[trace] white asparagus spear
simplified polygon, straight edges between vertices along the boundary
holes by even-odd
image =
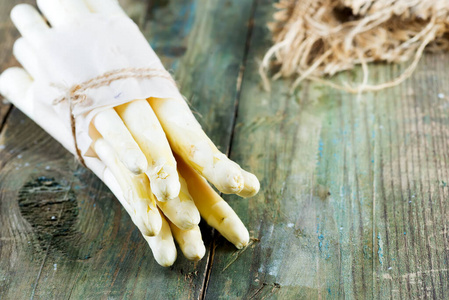
[[[147,170],[147,163],[146,158],[122,121],[114,109],[107,109],[98,113],[93,120],[93,123],[95,127],[105,140],[109,143],[116,153],[120,160],[129,170],[135,174],[141,174]]]
[[[257,194],[260,188],[260,183],[256,176],[253,174],[246,171],[242,169],[241,171],[244,179],[244,187],[238,194],[239,196],[244,197],[251,197]]]
[[[162,224],[162,220],[158,211],[153,194],[151,192],[148,179],[144,174],[137,176],[130,173],[119,160],[111,146],[107,142],[106,140],[100,137],[95,139],[93,147],[96,153],[101,160],[113,174],[120,186],[124,197],[130,206],[134,209],[133,213],[136,217],[134,221],[143,234],[149,236],[155,236],[160,232]]]
[[[164,217],[160,215],[161,219],[161,230],[157,236],[146,236],[143,232],[142,235],[149,245],[155,259],[160,265],[166,267],[171,266],[175,262],[177,255],[176,247],[174,243],[172,234],[168,223]],[[101,178],[122,204],[125,209],[131,217],[134,223],[136,223],[136,216],[133,212],[133,210],[123,198],[118,182],[110,170],[107,167],[103,174],[95,173]]]
[[[116,197],[127,212],[133,222],[139,230],[143,236],[145,236],[146,228],[142,233],[141,227],[137,225],[140,221],[138,216],[136,215],[135,210],[128,202],[125,198],[120,187],[120,185],[111,170],[105,167],[102,172],[95,172],[99,170],[94,168],[94,172],[107,186]],[[92,159],[91,157],[86,158],[86,162]],[[162,226],[162,220],[161,222],[161,228]]]
[[[162,216],[162,227],[160,233],[156,236],[152,237],[144,236],[152,251],[153,255],[155,259],[161,266],[166,267],[172,266],[176,259],[177,255],[176,247],[174,243],[173,237],[168,223],[164,216]]]
[[[49,29],[48,25],[38,11],[32,6],[28,4],[19,4],[14,7],[11,11],[11,18],[14,24],[24,38],[31,41],[36,39],[42,33]]]
[[[220,232],[226,239],[232,243],[239,249],[241,249],[247,245],[249,241],[249,235],[248,231],[240,219],[228,203],[223,200],[207,182],[207,181],[193,169],[185,163],[182,159],[177,157],[178,169],[181,175],[185,178],[189,188],[190,193],[201,215],[206,221],[211,226]]]
[[[191,196],[190,196],[186,181],[179,175],[179,180],[181,184],[181,189],[178,197],[166,202],[157,201],[157,204],[167,218],[178,227],[184,230],[190,230],[200,223],[201,217],[199,212]]]
[[[33,78],[37,78],[42,71],[38,63],[38,60],[30,43],[26,39],[22,37],[22,38],[17,39],[15,43],[14,42],[13,53],[18,61],[27,71]]]
[[[87,5],[92,12],[97,13],[101,13],[109,15],[122,15],[126,16],[126,14],[123,10],[119,4],[117,0],[85,0],[86,5]]]
[[[159,201],[165,201],[176,198],[179,194],[180,190],[180,185],[175,160],[164,132],[155,114],[146,100],[135,100],[119,106],[115,109],[123,121],[146,157],[148,162],[148,168],[146,172],[150,179],[152,191],[156,196]]]
[[[187,163],[201,174],[219,190],[224,193],[240,193],[244,188],[248,190],[257,190],[257,187],[249,186],[245,188],[244,176],[240,167],[217,149],[217,148],[204,132],[187,105],[182,99],[162,99],[150,98],[149,101],[163,128],[171,145],[173,150],[184,159]],[[255,184],[251,180],[248,184]]]
[[[73,154],[75,153],[73,140],[65,138],[66,136],[71,134],[61,120],[54,115],[51,111],[43,110],[36,116],[33,102],[31,97],[28,97],[28,93],[33,81],[30,75],[22,68],[13,67],[6,70],[0,75],[0,93],[18,108],[58,141],[69,151]]]
[[[186,258],[193,261],[197,261],[203,258],[206,251],[199,226],[197,225],[190,230],[184,230],[180,229],[175,225],[173,223],[169,222],[172,233],[181,250]]]
[[[39,8],[48,20],[52,27],[56,27],[65,24],[75,21],[83,15],[90,13],[90,12],[84,1],[78,0],[37,0],[37,4]]]
[[[27,96],[28,91],[33,83],[33,79],[24,69],[16,67],[12,67],[4,71],[0,76],[0,93],[23,112],[32,118],[33,104]]]

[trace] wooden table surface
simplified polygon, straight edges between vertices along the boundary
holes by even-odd
[[[164,269],[156,264],[149,248],[123,208],[103,184],[33,122],[5,101],[0,108],[0,299],[304,299],[319,298],[378,299],[449,298],[448,182],[449,178],[449,54],[426,54],[412,78],[395,88],[358,97],[315,84],[305,83],[292,95],[288,93],[290,81],[275,81],[271,93],[263,92],[257,66],[271,42],[266,26],[274,10],[271,0],[122,0],[122,5],[140,27],[167,68],[172,70],[204,129],[219,147],[245,168],[255,172],[261,181],[261,192],[249,200],[231,196],[224,196],[249,228],[252,241],[249,247],[239,251],[203,223],[202,230],[207,249],[206,256],[198,263],[188,262],[181,254],[173,267]],[[8,17],[10,9],[21,0],[0,0],[0,70],[18,64],[11,55],[12,44],[18,35]],[[405,69],[406,65],[375,65],[370,68],[372,82],[389,80]],[[358,69],[332,79],[337,82],[362,80]]]

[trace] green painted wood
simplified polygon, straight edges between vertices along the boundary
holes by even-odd
[[[210,253],[199,263],[188,262],[180,252],[175,266],[166,270],[155,263],[150,250],[125,212],[111,194],[95,176],[77,164],[68,153],[20,112],[14,108],[1,132],[0,139],[5,148],[0,150],[0,298],[73,299],[145,298],[150,299],[195,299],[201,297]],[[123,0],[122,4],[131,17],[137,22],[167,67],[174,71],[182,91],[189,100],[205,130],[224,152],[228,148],[234,120],[234,103],[237,93],[237,83],[244,54],[246,33],[252,1],[227,1],[224,8],[221,1],[143,1]],[[205,243],[210,244],[211,229],[203,225]],[[230,31],[224,31],[222,27],[230,18],[234,21],[226,26]]]
[[[448,74],[449,58],[447,54],[425,56],[413,77],[404,84],[396,88],[360,96],[348,94],[307,82],[293,95],[288,95],[289,81],[274,82],[272,93],[263,92],[257,66],[270,43],[265,24],[274,11],[271,0],[259,0],[257,6],[245,73],[243,80],[231,157],[258,175],[263,189],[256,197],[246,200],[226,196],[248,226],[254,241],[247,249],[236,251],[218,238],[205,299],[343,299],[445,299],[449,298],[448,241],[448,136],[448,117],[449,99]],[[372,81],[377,82],[391,79],[406,67],[379,65],[370,67]],[[334,79],[339,82],[361,80],[360,69],[350,74],[343,74]]]

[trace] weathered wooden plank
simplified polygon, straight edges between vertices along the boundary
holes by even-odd
[[[14,5],[21,3],[31,3],[31,0],[23,1],[15,0],[10,1],[4,1],[0,2],[0,40],[2,41],[0,44],[0,65],[1,67],[0,72],[9,67],[16,66],[19,64],[17,62],[11,54],[13,45],[19,34],[11,22],[9,17],[9,13]],[[4,122],[4,119],[10,110],[11,106],[0,95],[0,132],[2,126]]]
[[[293,96],[288,94],[289,82],[275,82],[271,93],[265,93],[261,88],[257,65],[270,43],[265,25],[274,11],[270,0],[260,0],[257,7],[253,34],[239,103],[237,124],[230,156],[259,175],[263,190],[255,197],[244,201],[232,196],[225,196],[249,226],[254,242],[243,251],[235,251],[218,240],[206,294],[206,299],[287,299],[334,298],[371,299],[399,298],[410,299],[425,298],[444,299],[449,297],[448,244],[447,228],[448,224],[448,167],[448,126],[449,88],[446,84],[449,55],[427,55],[410,81],[396,88],[360,96],[351,95],[314,84],[305,83]],[[396,66],[380,65],[370,67],[373,82],[388,80],[403,69]],[[361,80],[361,71],[357,70],[352,74],[343,74],[333,80]]]
[[[0,153],[0,256],[0,298],[25,298],[29,297],[63,299],[120,298],[124,297],[156,299],[177,299],[198,298],[202,290],[208,257],[196,264],[188,262],[180,255],[174,268],[163,269],[154,262],[150,250],[120,205],[98,179],[78,165],[61,147],[21,113],[14,109],[0,138],[5,147]],[[147,1],[129,1],[121,1],[125,8],[138,23],[167,67],[174,70],[183,92],[190,101],[207,133],[224,151],[228,147],[234,119],[234,103],[238,76],[243,55],[248,20],[250,15],[251,1],[227,1],[224,6],[221,1]],[[205,239],[209,244],[210,229],[204,225]]]
[[[390,245],[384,253],[385,263],[378,270],[379,281],[378,292],[380,296],[428,298],[444,299],[448,297],[448,253],[446,228],[448,224],[447,213],[447,155],[447,129],[448,123],[446,106],[448,101],[448,90],[445,84],[448,78],[445,70],[449,63],[449,57],[445,55],[428,55],[424,60],[412,79],[401,88],[390,92],[389,96],[400,100],[382,103],[381,109],[391,113],[380,117],[385,126],[384,130],[380,132],[385,138],[384,147],[388,149],[383,156],[384,163],[383,168],[384,181],[390,181],[390,186],[386,186],[382,192],[382,200],[379,213],[383,213],[385,226],[379,229],[378,239]]]

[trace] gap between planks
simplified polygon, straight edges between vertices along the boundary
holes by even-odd
[[[9,108],[7,108],[6,112],[3,118],[3,120],[0,120],[0,134],[2,133],[7,121],[8,120],[11,113],[13,109],[13,106],[11,105],[10,104]]]
[[[246,39],[242,61],[240,67],[239,73],[237,77],[236,88],[236,96],[234,102],[234,113],[232,117],[232,128],[228,144],[229,146],[226,152],[227,156],[231,158],[235,129],[238,115],[238,111],[241,94],[241,90],[243,83],[243,79],[247,62],[248,55],[251,43],[251,41],[254,25],[254,19],[256,11],[258,4],[258,0],[253,0],[251,9],[250,16],[247,27],[247,32]],[[214,260],[216,244],[216,230],[213,231],[211,246],[210,251],[207,257],[207,262],[206,266],[204,279],[200,294],[199,295],[199,299],[203,300],[206,298],[208,285],[210,280],[211,273]]]

